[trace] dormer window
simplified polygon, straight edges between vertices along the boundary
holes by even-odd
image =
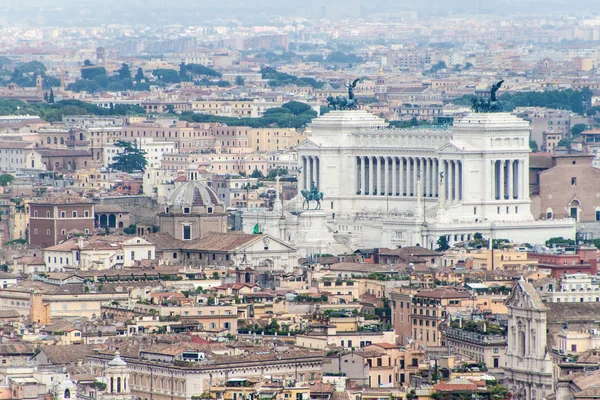
[[[183,213],[186,214],[190,214],[190,208],[188,207],[184,207],[183,209]]]
[[[207,211],[209,214],[213,213],[213,208],[212,207],[208,207],[207,210]]]
[[[165,213],[167,213],[168,215],[169,211],[169,207],[166,207],[165,209]]]

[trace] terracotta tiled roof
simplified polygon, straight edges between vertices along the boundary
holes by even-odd
[[[50,345],[48,346],[42,346],[41,350],[48,358],[51,363],[55,365],[75,364],[79,362],[85,362],[89,356],[95,353],[93,346],[85,345]]]
[[[461,292],[454,289],[444,288],[438,288],[428,291],[424,291],[416,293],[413,297],[422,297],[442,299],[469,298],[470,298],[471,294],[467,292]]]
[[[33,355],[34,353],[33,347],[31,345],[24,343],[11,343],[7,344],[0,344],[0,356],[10,356],[22,354]]]
[[[376,346],[380,347],[384,349],[398,349],[399,347],[399,346],[394,344],[388,343],[374,343],[376,344],[372,344],[372,346]]]
[[[17,259],[17,263],[23,265],[44,265],[45,263],[42,257],[24,256]]]
[[[210,232],[201,238],[191,242],[187,242],[183,248],[188,249],[212,251],[232,251],[249,244],[262,238],[262,235],[258,235],[238,233],[224,233]]]
[[[142,237],[155,245],[157,250],[167,250],[180,249],[185,248],[186,242],[173,238],[171,235],[162,233],[151,233],[153,234],[148,234]]]

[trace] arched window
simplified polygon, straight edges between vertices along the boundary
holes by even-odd
[[[552,208],[547,208],[546,213],[546,218],[548,219],[552,219],[553,217],[553,212]]]
[[[117,393],[121,393],[121,377],[117,377]]]
[[[524,331],[520,331],[519,335],[520,339],[520,351],[522,356],[525,356],[526,352],[526,336]]]
[[[68,389],[66,389],[64,393],[64,397],[65,399],[70,398],[70,390]]]
[[[579,213],[580,202],[577,200],[572,200],[570,203],[569,207],[569,211],[570,217],[578,221]]]

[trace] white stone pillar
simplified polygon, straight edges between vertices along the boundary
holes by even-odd
[[[392,193],[392,197],[397,195],[397,186],[398,188],[397,181],[398,177],[397,164],[397,157],[393,156],[391,160],[392,174],[392,185],[391,189]]]
[[[438,164],[441,163],[441,165],[439,165],[440,171],[441,169],[440,176],[440,205],[442,205],[446,204],[446,182],[448,182],[448,172],[446,169],[446,161],[444,160],[440,160]]]
[[[313,168],[312,158],[311,156],[307,156],[307,162],[308,166],[307,173],[307,189],[309,189],[310,188],[312,184]]]
[[[429,168],[427,168],[427,158],[421,158],[421,164],[423,165],[421,169],[422,170],[421,181],[423,188],[423,197],[427,197],[427,182],[430,182],[427,178],[427,174],[429,170]]]
[[[439,159],[435,159],[433,160],[434,164],[434,174],[433,187],[433,191],[434,197],[438,197],[439,195],[440,189],[439,184],[440,186],[440,168]]]
[[[378,166],[377,157],[371,157],[372,172],[372,176],[371,193],[372,194],[374,195],[376,193],[377,187],[378,182],[377,181],[378,174],[377,167]]]
[[[506,188],[505,181],[505,164],[506,164],[505,160],[501,160],[500,163],[500,200],[504,200],[505,198],[505,186]]]
[[[461,201],[463,200],[463,189],[464,179],[463,175],[464,175],[463,169],[463,165],[462,161],[458,161],[458,180],[459,184],[458,187],[458,200]]]
[[[521,199],[529,199],[529,159],[528,157],[520,161],[521,169],[520,178],[522,181],[521,188]]]
[[[447,167],[448,177],[446,191],[446,199],[450,204],[453,200],[453,184],[454,180],[453,171],[453,167],[452,160],[447,160],[446,163],[447,163]]]
[[[514,185],[514,175],[513,166],[514,160],[508,160],[507,163],[507,168],[508,198],[509,200],[513,200],[514,196],[513,183]]]
[[[376,165],[375,172],[376,170],[376,184],[375,193],[378,195],[382,194],[381,193],[381,185],[382,187],[381,180],[381,174],[382,170],[381,165],[381,157],[377,156],[375,159]]]
[[[404,164],[404,158],[399,156],[398,161],[398,176],[399,174],[398,190],[399,196],[402,197],[404,196],[405,173]]]
[[[486,199],[494,199],[495,193],[495,162],[492,160],[490,160],[489,165],[489,169],[488,173],[489,181],[491,184],[486,186]]]
[[[361,163],[361,195],[365,195],[366,193],[366,178],[367,174],[366,165],[367,160],[366,157],[362,156],[360,157]]]
[[[308,166],[307,164],[307,160],[306,156],[302,156],[302,189],[306,189],[307,187],[307,170]]]
[[[316,165],[315,170],[315,179],[317,187],[319,188],[321,187],[320,182],[320,157],[316,156],[315,157],[315,161]]]
[[[362,165],[360,159],[360,157],[356,156],[355,158],[356,172],[355,177],[356,183],[356,187],[355,190],[358,194],[361,190],[361,175]]]
[[[369,155],[366,159],[367,163],[366,164],[368,169],[366,175],[367,182],[365,187],[366,191],[365,194],[371,194],[372,192],[373,180],[372,178],[373,174],[372,159]]]
[[[390,178],[389,175],[389,161],[387,156],[385,156],[382,165],[384,168],[384,172],[382,178],[383,184],[383,188],[382,195],[388,195],[389,191]]]
[[[418,158],[414,157],[413,158],[413,168],[412,187],[412,192],[415,197],[418,195],[417,192],[418,169]]]
[[[450,202],[454,202],[456,199],[455,195],[456,189],[456,165],[454,160],[450,160],[450,167],[451,171],[450,176],[451,174],[450,187],[450,193],[449,198]]]

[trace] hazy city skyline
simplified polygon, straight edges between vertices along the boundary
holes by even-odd
[[[147,24],[152,23],[167,24],[206,25],[223,23],[223,21],[236,19],[246,23],[267,23],[278,17],[322,18],[335,19],[349,18],[390,17],[410,11],[416,11],[419,17],[434,15],[442,16],[468,14],[499,14],[506,15],[524,13],[541,16],[561,14],[576,15],[591,15],[600,12],[600,5],[594,0],[580,0],[575,10],[562,0],[539,1],[535,0],[518,1],[512,0],[467,0],[456,3],[445,0],[434,0],[426,2],[400,2],[388,0],[367,1],[363,0],[335,1],[327,2],[308,0],[300,2],[287,0],[283,1],[267,0],[246,2],[240,1],[211,2],[201,1],[193,3],[177,0],[172,1],[156,0],[129,0],[123,1],[111,0],[101,1],[91,0],[83,1],[65,0],[58,3],[48,0],[29,0],[8,6],[0,20],[7,24],[17,21],[34,26],[52,25],[65,26],[79,26],[89,24]]]

